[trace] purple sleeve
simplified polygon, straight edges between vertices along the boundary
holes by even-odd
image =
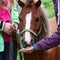
[[[46,50],[53,47],[58,45],[59,43],[60,45],[60,26],[58,26],[58,31],[56,32],[51,36],[47,38],[45,38],[41,40],[33,45],[34,50],[38,50],[43,51],[41,50]]]

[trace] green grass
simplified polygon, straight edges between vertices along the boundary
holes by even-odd
[[[50,18],[55,16],[54,11],[54,6],[52,0],[42,0],[42,2],[44,5],[44,6],[46,9],[48,13],[48,17]]]

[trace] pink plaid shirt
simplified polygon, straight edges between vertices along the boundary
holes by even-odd
[[[10,9],[3,9],[0,5],[0,21],[9,22],[11,22],[11,15],[10,17],[11,13],[10,15]],[[10,40],[10,35],[9,35],[3,31],[2,34],[4,41],[5,42],[9,42]],[[17,36],[13,36],[13,40],[17,40],[16,39],[15,37]]]
[[[0,21],[4,21],[5,22],[9,21],[9,23],[11,19],[10,14],[10,10],[8,9],[3,9],[0,5]],[[6,42],[10,41],[10,37],[7,33],[3,32],[2,31],[3,38],[5,42]]]

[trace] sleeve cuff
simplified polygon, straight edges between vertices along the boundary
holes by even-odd
[[[4,24],[6,24],[2,21],[0,21],[0,31],[3,31],[4,27]]]
[[[34,50],[40,50],[38,45],[34,44],[33,47]]]

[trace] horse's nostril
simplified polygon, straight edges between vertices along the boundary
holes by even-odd
[[[35,42],[34,39],[31,39],[31,41],[29,45],[23,38],[22,43],[23,47],[26,48],[24,47],[32,46],[34,43]]]
[[[26,41],[22,40],[22,44],[24,48],[27,46],[27,45]]]
[[[32,46],[35,42],[34,39],[31,39],[31,42],[30,42]]]
[[[29,46],[30,46],[30,44],[26,44],[28,43],[24,40],[22,40],[22,44],[24,48],[25,48]]]

